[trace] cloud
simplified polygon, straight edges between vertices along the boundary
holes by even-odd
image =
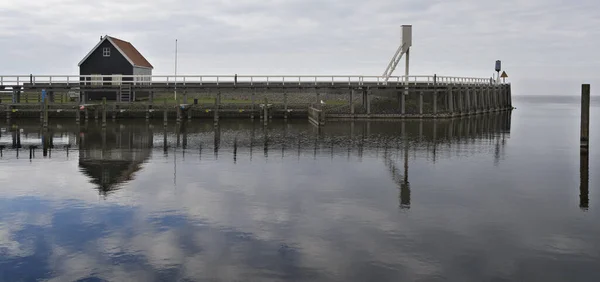
[[[5,74],[54,73],[77,74],[77,63],[95,44],[101,35],[108,34],[130,41],[140,49],[155,66],[155,74],[172,74],[174,67],[174,39],[179,39],[179,73],[196,74],[240,73],[247,74],[355,74],[380,75],[399,43],[401,24],[413,24],[414,44],[412,54],[412,73],[484,77],[491,76],[495,59],[502,59],[518,93],[559,92],[540,83],[535,87],[520,84],[531,79],[562,77],[569,83],[585,79],[597,82],[593,67],[600,64],[595,47],[600,36],[600,20],[595,13],[600,7],[597,1],[586,0],[573,2],[558,0],[544,1],[540,0],[488,2],[471,0],[449,1],[384,0],[367,2],[355,0],[305,1],[296,0],[194,1],[187,0],[179,1],[160,0],[123,2],[114,0],[91,2],[67,0],[7,1],[0,3],[0,56]]]

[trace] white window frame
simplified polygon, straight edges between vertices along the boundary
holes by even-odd
[[[102,51],[103,53],[103,57],[110,57],[111,50],[110,47],[103,47]]]
[[[122,83],[122,74],[113,74],[112,77],[112,85],[121,85]]]

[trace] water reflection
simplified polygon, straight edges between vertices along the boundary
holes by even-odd
[[[0,196],[0,220],[11,224],[0,225],[0,265],[7,280],[54,279],[60,281],[103,279],[114,281],[221,281],[244,280],[354,281],[431,280],[453,274],[441,265],[453,252],[468,265],[473,255],[440,243],[453,238],[454,246],[476,246],[478,235],[462,236],[463,225],[443,226],[444,216],[439,209],[452,201],[452,194],[462,192],[427,189],[456,179],[435,180],[432,173],[437,165],[454,172],[464,159],[489,164],[502,162],[510,134],[509,116],[500,114],[481,118],[446,121],[367,122],[331,123],[319,130],[304,121],[274,122],[265,127],[260,122],[222,121],[218,127],[202,122],[183,123],[180,127],[130,122],[110,123],[105,130],[93,122],[80,127],[66,123],[43,132],[35,125],[20,124],[18,134],[8,134],[1,144],[6,146],[2,160],[18,166],[21,158],[12,147],[12,142],[42,146],[42,133],[56,141],[46,146],[55,153],[45,158],[31,155],[31,167],[51,162],[63,174],[68,174],[70,179],[59,181],[48,166],[50,193],[38,185],[33,196],[6,198]],[[88,199],[82,186],[97,197],[97,193],[71,174],[79,174],[104,196],[102,200]],[[68,163],[71,145],[76,149],[73,167]],[[441,217],[440,221],[432,221],[431,217]]]
[[[580,155],[580,208],[584,210],[590,209],[589,208],[589,153],[586,149],[586,151],[581,150]]]
[[[275,122],[265,126],[258,122],[224,121],[218,126],[201,122],[188,122],[166,127],[156,124],[129,122],[109,123],[106,129],[95,123],[87,123],[83,125],[59,124],[44,132],[37,124],[23,124],[2,129],[5,135],[0,136],[0,153],[9,147],[19,159],[19,147],[28,146],[30,159],[34,159],[37,147],[43,147],[44,157],[48,156],[46,152],[58,149],[65,150],[68,159],[70,147],[78,147],[79,169],[94,184],[101,195],[107,196],[134,179],[136,175],[151,158],[155,148],[162,148],[162,156],[173,156],[173,183],[177,186],[177,155],[184,160],[186,156],[197,154],[201,162],[203,149],[213,149],[213,160],[218,160],[220,151],[230,153],[234,165],[241,158],[246,158],[252,163],[256,147],[261,147],[263,160],[268,161],[274,152],[281,158],[295,157],[299,160],[301,156],[310,151],[314,160],[326,156],[332,159],[342,154],[349,160],[354,156],[360,162],[365,155],[382,159],[389,171],[391,178],[399,189],[399,206],[403,209],[410,208],[411,186],[409,180],[409,154],[423,154],[434,163],[442,159],[475,154],[486,147],[476,146],[472,144],[494,144],[493,162],[497,165],[504,153],[505,142],[510,133],[510,113],[501,113],[487,116],[464,119],[445,120],[348,122],[331,123],[322,128],[316,128],[302,121]]]

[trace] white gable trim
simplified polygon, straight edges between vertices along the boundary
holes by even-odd
[[[108,35],[105,35],[103,39],[79,62],[78,66],[81,66],[88,58],[104,41],[108,40],[114,48],[118,50],[121,55],[133,66],[135,66],[129,57],[125,55],[125,53],[112,41]]]

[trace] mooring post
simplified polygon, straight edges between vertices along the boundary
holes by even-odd
[[[145,108],[145,116],[146,122],[148,122],[150,117],[150,105],[146,105]]]
[[[472,111],[471,96],[470,86],[468,84],[466,87],[466,110],[467,114],[471,114]]]
[[[287,119],[288,117],[288,96],[287,91],[284,91],[284,119]]]
[[[356,90],[352,89],[351,90],[349,99],[350,113],[353,117],[355,112],[354,103],[354,91]]]
[[[580,139],[581,143],[580,146],[582,150],[587,151],[589,146],[589,122],[590,100],[590,84],[583,84],[582,87],[581,110],[581,135]]]
[[[264,99],[263,113],[263,117],[264,125],[267,125],[268,123],[268,99],[266,96]]]
[[[510,109],[514,108],[512,106],[512,99],[511,88],[511,84],[508,84],[508,105]]]
[[[106,117],[107,101],[106,97],[103,97],[102,102],[102,126],[103,128],[106,127]]]
[[[460,115],[464,114],[463,93],[463,88],[461,84],[458,85],[457,106],[458,104],[457,110]]]
[[[85,122],[88,122],[89,116],[88,111],[88,107],[85,107],[84,110]]]
[[[80,123],[80,119],[81,111],[79,107],[79,105],[77,105],[76,108],[76,124],[79,124]]]
[[[221,91],[218,91],[217,96],[215,100],[214,117],[214,123],[215,127],[218,123],[219,119],[219,109],[221,101]]]
[[[433,81],[433,91],[434,89],[433,97],[433,115],[436,116],[437,116],[437,100],[438,96],[437,81],[437,76],[438,75],[434,74]]]
[[[182,98],[177,97],[179,98],[176,101],[176,121],[177,125],[179,125],[181,121],[181,117],[182,113],[181,108],[180,99],[184,99],[181,97]]]
[[[453,103],[454,99],[453,98],[452,87],[450,84],[447,88],[447,96],[448,106],[448,110],[451,116],[452,115],[454,114],[454,107]]]
[[[255,92],[256,92],[255,88],[252,89],[251,100],[251,119],[254,119],[255,115],[254,117],[255,109]]]
[[[43,122],[44,128],[47,128],[48,126],[48,97],[45,97],[44,100],[43,110],[44,120],[44,124]]]
[[[423,93],[424,95],[423,91],[420,91],[419,96],[419,114],[422,115],[423,115]]]
[[[95,121],[97,121],[99,117],[98,111],[98,107],[96,107],[98,106],[94,107],[94,117]]]
[[[165,128],[167,126],[168,114],[167,110],[168,110],[167,104],[167,100],[165,98],[164,101],[164,105],[163,122]]]
[[[369,115],[370,117],[371,111],[371,92],[370,88],[367,88],[366,93],[367,110],[367,115]]]

